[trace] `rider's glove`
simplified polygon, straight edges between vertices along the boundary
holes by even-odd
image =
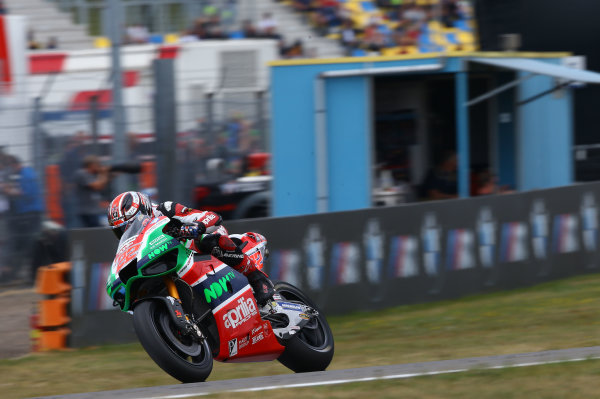
[[[201,223],[193,223],[191,224],[184,224],[179,228],[178,237],[176,238],[185,239],[194,239],[201,235],[206,231],[206,227]]]

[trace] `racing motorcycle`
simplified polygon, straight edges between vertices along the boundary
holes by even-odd
[[[139,340],[150,357],[167,373],[184,383],[204,381],[211,373],[214,360],[225,362],[248,362],[276,360],[295,372],[321,371],[327,368],[334,354],[334,339],[326,318],[313,301],[298,288],[285,282],[276,282],[274,299],[261,308],[257,305],[252,290],[245,276],[210,255],[196,253],[188,249],[177,239],[165,233],[171,229],[176,221],[163,216],[156,218],[138,215],[121,238],[107,283],[107,291],[115,306],[133,315],[133,326]],[[230,236],[255,262],[260,269],[268,255],[267,240],[261,234],[249,232],[244,234]]]

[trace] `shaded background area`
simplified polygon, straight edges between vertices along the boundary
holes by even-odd
[[[597,38],[600,37],[600,25],[597,20],[600,10],[600,2],[581,0],[564,1],[524,0],[476,0],[475,6],[479,35],[480,47],[482,51],[501,51],[499,35],[515,33],[522,35],[520,51],[567,51],[577,55],[585,55],[587,59],[587,69],[600,72],[600,49]],[[600,107],[600,87],[592,84],[574,91],[574,144],[580,152],[576,153],[575,176],[577,181],[590,181],[600,179],[600,149],[588,145],[599,145],[598,132],[600,128],[600,119],[597,114]]]

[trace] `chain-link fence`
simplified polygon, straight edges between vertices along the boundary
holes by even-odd
[[[254,172],[246,161],[249,154],[268,152],[268,118],[267,99],[265,93],[239,90],[226,93],[213,93],[201,96],[201,100],[176,103],[175,138],[165,149],[174,155],[175,163],[161,165],[158,153],[165,150],[164,140],[158,149],[156,127],[160,119],[168,116],[151,101],[125,106],[128,161],[116,164],[113,157],[113,109],[110,98],[101,92],[93,92],[67,104],[47,104],[40,98],[21,105],[0,105],[0,146],[0,284],[20,282],[31,283],[36,268],[66,255],[65,229],[86,227],[91,212],[98,225],[106,225],[105,210],[109,201],[117,194],[114,183],[118,177],[125,180],[127,189],[147,192],[155,201],[176,200],[197,207],[195,194],[197,187],[209,182],[226,182]],[[82,187],[97,179],[99,173],[85,167],[91,156],[97,157],[100,163],[111,170],[107,183],[98,185],[86,193]],[[167,168],[167,172],[176,182],[173,193],[158,193],[157,177],[159,168]]]

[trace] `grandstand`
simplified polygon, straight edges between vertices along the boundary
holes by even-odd
[[[218,26],[218,39],[243,39],[248,37],[243,24],[257,25],[264,14],[269,12],[277,23],[276,37],[281,40],[281,48],[299,42],[305,50],[293,56],[312,57],[326,57],[378,55],[396,55],[440,52],[477,51],[473,6],[470,1],[462,0],[242,0],[234,1],[138,0],[123,3],[127,27],[139,27],[142,42],[172,44],[191,39],[207,39],[190,33],[192,27],[201,20],[203,25]],[[35,29],[30,31],[30,42],[34,41],[38,44],[30,48],[45,48],[54,37],[60,49],[105,48],[111,46],[100,2],[83,2],[72,0],[51,1],[45,0],[6,0],[6,5],[10,13],[26,15]]]

